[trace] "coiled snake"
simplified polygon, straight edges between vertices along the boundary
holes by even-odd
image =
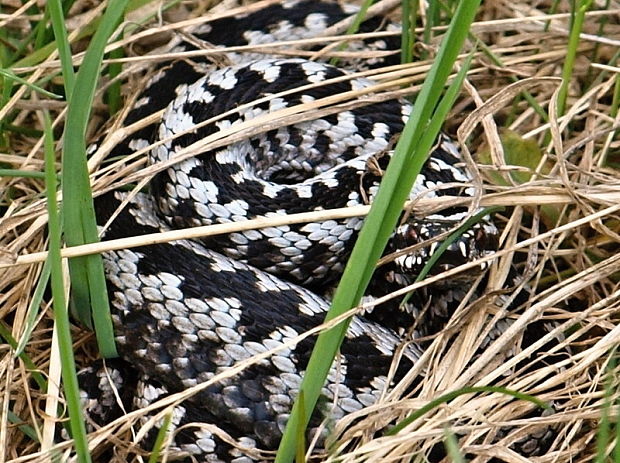
[[[282,127],[269,127],[269,116],[279,110],[324,101],[369,89],[374,83],[329,65],[306,60],[227,53],[228,66],[217,66],[201,57],[177,61],[158,70],[125,122],[132,123],[166,107],[165,114],[157,127],[148,127],[120,145],[114,154],[126,155],[159,139],[163,141],[149,152],[150,163],[166,162],[183,154],[190,145],[234,127],[258,121],[266,127],[262,132],[182,160],[158,174],[151,184],[150,194],[142,193],[131,199],[105,232],[106,239],[154,232],[170,228],[244,221],[251,218],[364,204],[372,200],[391,153],[392,141],[400,132],[412,107],[406,100],[363,97],[306,121],[302,119]],[[92,367],[81,375],[86,409],[94,422],[103,425],[123,413],[118,397],[127,410],[142,408],[166,395],[212,380],[238,363],[285,343],[321,323],[328,306],[325,296],[340,274],[364,219],[351,218],[238,232],[202,241],[181,241],[106,253],[104,260],[119,350],[125,362],[110,363],[106,371]],[[215,424],[245,448],[275,449],[278,445],[313,344],[312,336],[261,360],[237,374],[214,382],[175,408],[170,431],[176,431],[170,448],[202,461],[255,461],[256,453],[239,451],[209,426]],[[410,301],[404,312],[381,306],[366,317],[354,317],[336,364],[323,391],[327,406],[311,420],[315,428],[326,416],[332,421],[371,404],[410,369],[422,352],[416,343],[402,345],[402,318],[414,318],[428,305],[424,318],[415,320],[421,331],[447,318],[467,286],[462,280],[443,284]],[[273,4],[248,15],[218,19],[201,26],[175,46],[175,51],[196,50],[196,42],[227,46],[264,43],[312,37],[353,12],[356,8],[329,1],[296,1]],[[473,194],[471,178],[453,142],[441,135],[411,194],[411,198]],[[395,231],[386,252],[400,250],[454,227],[466,214],[466,209],[455,208],[424,218],[410,216]],[[425,247],[390,261],[376,272],[368,297],[383,295],[413,282],[433,248]],[[454,242],[437,264],[439,271],[488,254],[496,247],[496,227],[484,220]],[[103,224],[129,195],[116,192],[97,200],[98,219]],[[390,39],[353,43],[353,47],[395,51]],[[388,53],[381,60],[349,63],[356,70],[393,62],[396,55]],[[362,31],[394,26],[378,18],[363,24]],[[397,348],[401,354],[395,370],[389,371]],[[207,425],[182,427],[195,422]]]

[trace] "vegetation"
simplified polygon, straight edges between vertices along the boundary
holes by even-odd
[[[610,0],[518,2],[435,1],[413,2],[388,13],[398,21],[416,26],[404,37],[403,66],[364,73],[377,81],[378,95],[415,97],[417,125],[409,125],[396,149],[398,156],[377,201],[384,208],[373,208],[351,267],[360,274],[347,274],[326,327],[337,325],[357,305],[419,166],[444,118],[444,129],[458,140],[485,183],[475,206],[502,208],[497,217],[503,231],[501,249],[494,257],[485,299],[465,301],[407,378],[377,404],[334,424],[330,461],[389,461],[424,455],[438,443],[445,441],[454,459],[467,454],[516,460],[507,446],[537,429],[555,425],[558,434],[548,456],[555,461],[620,461],[617,431],[618,370],[614,348],[618,342],[620,207],[620,143],[618,139],[620,91],[618,4]],[[174,54],[148,54],[177,30],[231,10],[227,0],[206,11],[203,2],[169,2],[162,11],[158,3],[138,0],[24,2],[0,0],[0,335],[5,343],[1,355],[0,461],[41,462],[51,454],[63,461],[73,451],[85,462],[109,442],[122,442],[114,461],[125,461],[131,453],[132,432],[144,409],[86,436],[76,383],[76,365],[88,365],[99,353],[114,354],[98,251],[127,243],[78,246],[96,240],[91,196],[111,188],[144,186],[158,169],[144,166],[143,150],[135,157],[102,163],[117,136],[141,127],[121,127],[125,111],[144,84],[143,71],[154,62],[179,58]],[[302,395],[301,418],[292,420],[290,445],[278,457],[287,462],[300,447],[295,438],[314,404],[329,363],[311,364],[315,383]],[[505,312],[511,296],[505,277],[511,265],[520,266],[533,295],[518,311]],[[514,345],[522,327],[540,318],[556,325],[526,350]],[[498,390],[478,387],[492,385],[532,395],[555,406],[556,414],[528,414],[535,405]],[[320,336],[321,357],[336,351],[346,323]],[[67,418],[74,442],[54,441],[57,417]],[[496,329],[502,332],[476,357],[479,342]],[[101,133],[107,137],[87,160],[85,148]],[[97,337],[69,321],[69,311],[86,326],[96,326]],[[70,251],[80,259],[62,260],[61,244],[79,247]],[[384,0],[369,8],[368,14],[393,7],[394,2]],[[434,203],[422,200],[414,206],[420,213],[433,212]],[[441,275],[418,280],[412,291],[445,277]],[[161,417],[169,415],[171,400],[155,405]],[[402,396],[420,373],[424,374],[412,396]],[[535,368],[527,368],[532,353],[544,346]],[[347,47],[329,49],[336,60],[347,56]],[[402,422],[398,432],[379,434],[395,422]],[[404,421],[414,410],[424,410],[419,419]],[[324,214],[366,214],[366,209]],[[290,119],[275,114],[273,119],[285,126]],[[285,220],[317,220],[312,214]],[[172,26],[157,25],[162,13]],[[517,432],[504,437],[500,430],[509,427]],[[498,361],[507,349],[515,355]],[[466,271],[478,262],[450,272]],[[306,43],[286,46],[303,50]],[[236,136],[232,127],[223,138]],[[511,318],[510,330],[501,320]],[[198,232],[181,231],[184,237]]]

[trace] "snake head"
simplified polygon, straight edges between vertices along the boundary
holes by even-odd
[[[400,284],[410,284],[415,280],[431,257],[440,251],[442,242],[447,239],[456,231],[459,221],[436,216],[430,216],[422,220],[411,220],[399,226],[388,245],[388,252],[396,252],[400,254],[393,260],[393,278]],[[454,239],[444,251],[438,256],[436,261],[429,271],[428,275],[436,275],[467,263],[489,255],[497,250],[498,242],[498,230],[490,221],[483,219]],[[487,267],[484,262],[473,269],[469,269],[439,283],[443,286],[452,286],[460,284],[464,281],[471,281]],[[435,238],[444,236],[444,240]]]

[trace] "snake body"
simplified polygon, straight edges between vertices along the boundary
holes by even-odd
[[[251,449],[277,449],[314,342],[313,336],[294,343],[296,337],[322,323],[329,302],[325,297],[343,269],[363,220],[358,217],[238,232],[201,241],[179,241],[104,253],[104,261],[118,347],[124,361],[110,362],[105,370],[91,367],[81,375],[86,411],[96,424],[106,424],[129,409],[141,409],[158,399],[210,381],[207,386],[173,408],[171,450],[201,461],[249,462],[264,458]],[[125,155],[161,140],[148,154],[151,164],[183,158],[154,177],[149,194],[110,193],[97,201],[98,221],[105,223],[123,202],[127,202],[104,233],[106,240],[182,227],[244,221],[255,218],[371,203],[390,158],[393,140],[401,131],[413,106],[404,99],[383,100],[364,97],[310,119],[272,128],[266,121],[277,111],[370,88],[374,82],[329,65],[306,60],[227,53],[228,65],[216,66],[203,59],[181,60],[158,70],[126,119],[131,124],[165,107],[161,123],[145,128],[120,145],[116,153]],[[323,389],[324,402],[311,419],[312,428],[372,405],[420,359],[422,348],[414,343],[402,344],[401,312],[386,305],[385,311],[353,318],[340,354]],[[329,1],[296,1],[271,5],[244,16],[214,20],[193,31],[193,40],[177,43],[175,50],[195,50],[197,41],[224,46],[268,43],[280,39],[310,38],[351,13],[356,8]],[[471,177],[455,145],[441,134],[409,198],[472,195]],[[421,329],[443,323],[467,289],[467,280],[447,281],[408,302],[406,313]],[[468,212],[462,208],[452,208],[425,218],[405,217],[391,239],[386,252],[402,250],[455,227]],[[434,248],[419,248],[384,265],[376,274],[368,294],[376,298],[413,282]],[[438,272],[488,254],[495,250],[497,229],[485,219],[452,244],[437,264]],[[215,140],[230,127],[249,127],[254,120],[267,128],[217,148],[201,150],[200,141]],[[239,372],[228,374],[234,366],[274,348],[281,348]],[[377,50],[391,50],[389,39],[355,44]],[[376,18],[362,25],[363,30],[394,26]],[[390,62],[389,55],[380,62],[353,62],[354,70]],[[415,317],[430,306],[423,319]]]

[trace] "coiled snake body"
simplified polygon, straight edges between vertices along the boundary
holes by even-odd
[[[164,107],[166,111],[159,126],[146,128],[117,148],[124,155],[157,140],[163,141],[148,154],[152,163],[184,158],[160,173],[151,184],[151,194],[140,193],[125,206],[104,234],[107,239],[187,226],[244,221],[251,218],[364,204],[372,200],[390,156],[393,139],[401,130],[412,107],[406,100],[359,97],[354,104],[344,98],[338,107],[307,120],[301,118],[282,127],[270,127],[270,116],[280,110],[369,89],[374,83],[328,65],[301,59],[268,58],[229,52],[230,65],[217,67],[203,59],[180,61],[159,70],[127,118],[132,123]],[[340,275],[363,219],[357,217],[239,232],[198,242],[182,241],[106,253],[104,259],[119,350],[126,363],[110,363],[106,373],[93,367],[81,375],[87,412],[96,423],[105,424],[121,414],[118,397],[127,409],[143,408],[158,398],[209,381],[256,354],[275,348],[320,324],[329,305],[323,296]],[[203,461],[254,461],[256,454],[235,449],[225,435],[247,448],[276,449],[308,360],[314,338],[310,337],[265,358],[233,375],[219,379],[174,408],[172,449]],[[326,415],[331,421],[372,404],[417,361],[422,350],[415,344],[402,345],[396,315],[387,308],[380,316],[354,317],[337,361],[323,390],[325,405],[311,422],[316,427]],[[195,30],[192,41],[178,43],[176,50],[194,49],[196,40],[225,46],[267,43],[280,39],[311,38],[355,9],[328,1],[298,1],[272,5],[246,16],[216,20]],[[471,178],[451,140],[441,135],[411,194],[411,198],[472,194]],[[393,235],[388,251],[403,249],[452,228],[465,216],[466,209],[453,208],[425,218],[407,217]],[[381,268],[371,286],[371,295],[378,296],[413,282],[431,252],[427,246],[395,259]],[[496,229],[492,223],[483,220],[454,243],[438,263],[440,270],[486,255],[494,250]],[[447,315],[467,285],[446,281],[438,291],[409,302],[409,318],[430,305],[428,324]],[[226,145],[207,150],[190,146],[203,140],[215,140],[230,127],[250,128],[253,121],[265,128]],[[114,192],[97,201],[98,220],[104,224],[127,194]],[[353,46],[392,50],[388,40],[380,40]],[[374,30],[381,21],[366,22],[362,30]],[[389,373],[396,350],[401,354],[395,369]],[[379,63],[355,62],[357,70]],[[183,157],[189,147],[199,154]],[[416,321],[424,331],[424,319]]]

